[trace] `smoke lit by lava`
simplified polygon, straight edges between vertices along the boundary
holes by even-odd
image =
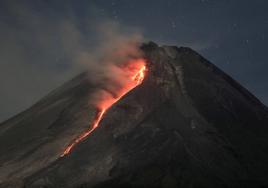
[[[146,71],[146,67],[145,60],[143,59],[134,59],[136,60],[131,60],[123,67],[121,67],[122,71],[124,71],[126,75],[125,79],[129,79],[124,81],[124,85],[116,91],[115,95],[106,95],[102,96],[101,100],[97,102],[97,105],[98,111],[95,117],[93,122],[91,124],[90,128],[83,133],[67,146],[61,156],[62,157],[70,153],[74,146],[80,142],[84,139],[97,128],[106,111],[115,103],[127,93],[131,90],[137,86],[141,84],[145,76]]]

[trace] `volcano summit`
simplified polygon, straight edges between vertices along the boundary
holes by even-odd
[[[169,46],[160,46],[151,42],[140,46],[144,55],[145,65],[139,67],[132,77],[136,84],[121,95],[105,111],[98,123],[98,127],[88,135],[79,140],[68,154],[62,155],[68,146],[88,130],[89,122],[94,122],[99,111],[96,107],[89,104],[91,98],[90,94],[95,92],[97,86],[89,80],[86,73],[79,75],[51,93],[30,108],[5,122],[0,125],[0,187],[23,187],[27,188],[42,187],[133,187],[161,187],[165,188],[178,187],[188,188],[199,187],[268,187],[268,109],[256,98],[234,80],[198,54],[189,48]]]

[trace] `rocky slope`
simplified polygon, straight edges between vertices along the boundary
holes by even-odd
[[[95,113],[95,109],[88,104],[90,93],[97,87],[88,81],[85,74],[80,75],[53,92],[31,108],[0,125],[0,181],[2,187],[131,187],[263,187],[268,186],[268,110],[261,102],[231,78],[191,49],[180,47],[164,46],[160,47],[153,43],[148,43],[141,47],[147,61],[148,72],[143,83],[131,91],[108,110],[97,129],[86,139],[75,147],[71,153],[63,158],[58,158],[67,144],[87,128]]]

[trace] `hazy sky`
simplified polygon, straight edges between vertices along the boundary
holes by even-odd
[[[100,41],[96,27],[100,22],[110,21],[119,23],[121,28],[130,28],[144,35],[145,40],[152,40],[160,44],[187,46],[192,48],[230,75],[259,98],[263,103],[268,104],[268,55],[266,46],[268,42],[268,0],[183,0],[104,0],[86,1],[82,0],[70,1],[66,0],[62,1],[46,0],[18,1],[0,0],[0,112],[0,122],[27,108],[50,91],[80,72],[80,66],[74,63],[76,54],[81,50],[91,50]]]

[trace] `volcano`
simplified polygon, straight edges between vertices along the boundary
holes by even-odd
[[[115,101],[100,115],[100,110],[89,104],[90,96],[98,87],[87,78],[87,73],[83,73],[52,92],[30,108],[10,119],[0,125],[0,187],[22,187],[26,188],[43,187],[88,187],[92,188],[121,187],[161,187],[165,188],[180,187],[186,188],[203,187],[268,187],[268,109],[257,98],[226,74],[190,48],[170,46],[159,46],[152,41],[141,46],[146,62],[146,72],[133,75],[137,85],[132,87]],[[85,136],[80,136],[89,131],[89,122],[97,122],[98,126],[94,130]],[[72,143],[76,144],[70,151],[64,152]]]

